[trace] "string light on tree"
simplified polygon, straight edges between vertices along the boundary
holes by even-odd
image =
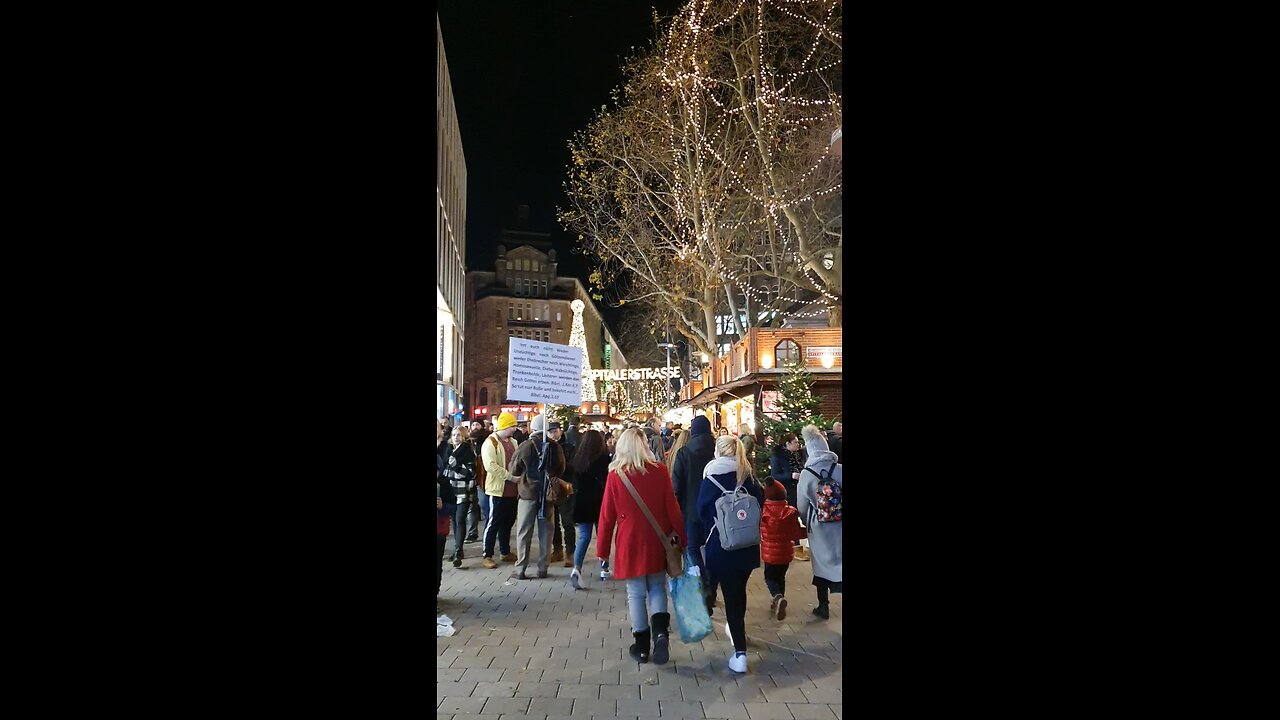
[[[842,295],[842,267],[823,262],[840,250],[842,239],[838,194],[841,190],[841,164],[833,161],[827,138],[841,123],[841,0],[702,0],[685,4],[647,51],[628,60],[624,86],[612,95],[617,111],[599,113],[591,128],[570,143],[574,161],[567,190],[573,206],[560,217],[579,236],[581,253],[600,259],[598,266],[610,278],[610,293],[629,302],[658,302],[678,320],[682,332],[705,352],[720,334],[709,318],[731,314],[739,332],[766,315],[760,305],[797,317],[821,315],[839,306]],[[645,388],[629,388],[633,401],[645,402]],[[735,299],[744,296],[748,304],[745,325]]]
[[[581,386],[583,402],[594,401],[598,400],[595,388],[595,384],[591,373],[582,315],[585,305],[581,299],[574,299],[570,304],[573,314],[569,346],[581,348],[581,361],[582,369]]]

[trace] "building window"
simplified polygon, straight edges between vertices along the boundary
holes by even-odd
[[[782,368],[791,363],[801,363],[800,347],[796,343],[791,340],[783,340],[775,346],[776,367]]]
[[[479,397],[478,406],[486,406],[489,404],[488,397],[488,392],[487,387],[482,387],[479,393]]]
[[[511,260],[507,260],[509,261],[506,261],[506,270],[511,271],[509,270],[513,270],[513,263]]]
[[[558,310],[556,313],[556,317],[555,318],[557,323],[561,322],[561,314]]]
[[[541,293],[542,298],[547,296],[547,282],[545,279],[540,281]]]
[[[514,303],[508,303],[508,320],[514,319]]]

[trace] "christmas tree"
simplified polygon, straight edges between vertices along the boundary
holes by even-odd
[[[778,382],[780,394],[779,405],[782,416],[789,419],[807,419],[816,415],[821,405],[821,399],[812,392],[813,377],[804,366],[792,361],[786,368],[787,372]]]
[[[574,299],[570,305],[573,315],[569,345],[581,349],[581,361],[582,375],[581,380],[582,402],[594,401],[598,400],[590,366],[582,315],[585,305],[581,299]]]
[[[762,415],[761,425],[764,436],[771,437],[775,445],[784,434],[791,433],[801,440],[801,429],[808,424],[813,424],[823,429],[828,426],[827,420],[817,412],[821,405],[821,398],[812,392],[813,377],[802,364],[791,362],[786,367],[786,372],[778,381],[779,396],[777,417]],[[762,442],[757,445],[756,463],[760,476],[768,475],[769,457],[774,448]]]

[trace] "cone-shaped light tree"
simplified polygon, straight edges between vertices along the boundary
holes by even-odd
[[[580,348],[582,352],[581,357],[582,376],[581,380],[582,402],[594,401],[598,400],[591,372],[582,315],[585,305],[581,299],[574,299],[570,304],[573,314],[569,346]]]

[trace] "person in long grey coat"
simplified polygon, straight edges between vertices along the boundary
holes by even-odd
[[[842,482],[842,468],[835,453],[830,450],[823,432],[813,424],[803,427],[802,433],[808,457],[798,485],[797,496],[798,503],[797,508],[808,532],[813,574],[813,584],[817,589],[818,607],[813,610],[814,614],[824,619],[829,619],[829,592],[842,593],[842,522],[817,522],[817,475],[834,465],[833,478]]]

